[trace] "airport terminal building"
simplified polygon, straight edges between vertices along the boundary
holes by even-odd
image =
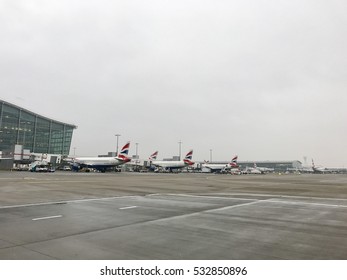
[[[68,155],[70,150],[71,143],[73,132],[77,127],[74,125],[61,122],[45,117],[2,100],[0,100],[0,158],[12,158],[16,161],[24,160],[28,160],[30,155],[37,154]]]

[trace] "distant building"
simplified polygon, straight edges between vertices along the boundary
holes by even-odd
[[[276,172],[284,172],[290,169],[301,169],[302,167],[302,163],[298,160],[294,160],[290,161],[238,161],[238,164],[241,170],[244,170],[248,168],[253,168],[255,164],[258,168],[266,168],[273,169],[275,173]],[[230,161],[218,161],[212,163],[216,164],[223,164],[227,165]],[[198,164],[201,166],[203,163]]]
[[[77,127],[74,125],[61,122],[45,117],[15,105],[2,100],[0,100],[0,150],[2,153],[2,158],[13,158],[19,154],[20,152],[22,157],[27,157],[32,154],[41,154],[68,155],[70,150],[71,143],[73,132]]]
[[[263,167],[268,168],[272,168],[276,171],[285,171],[289,168],[293,168],[298,169],[302,168],[302,163],[298,160],[293,160],[291,161],[243,161],[239,161],[238,164],[244,168],[247,167],[253,167],[255,163],[256,165],[256,166],[260,168]]]

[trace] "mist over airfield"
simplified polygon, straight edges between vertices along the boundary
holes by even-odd
[[[240,160],[302,160],[306,155],[308,162],[314,157],[315,163],[330,166],[347,166],[346,142],[347,96],[347,19],[345,15],[347,2],[340,0],[267,1],[263,0],[229,1],[181,1],[152,0],[148,1],[65,0],[57,1],[0,1],[0,33],[2,40],[0,47],[0,98],[45,116],[79,126],[74,132],[71,152],[81,156],[103,154],[116,149],[116,134],[120,134],[119,146],[131,140],[130,154],[135,154],[135,143],[139,143],[138,150],[140,157],[146,159],[154,150],[159,150],[159,159],[178,155],[178,141],[182,141],[182,156],[190,147],[194,149],[193,161],[208,160],[212,149],[213,160],[229,160],[237,153]]]

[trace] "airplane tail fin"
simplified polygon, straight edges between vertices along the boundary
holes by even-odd
[[[312,161],[312,169],[314,173],[319,173],[320,172],[318,168],[316,168],[313,158]]]
[[[237,162],[238,156],[236,155],[232,160],[230,164],[232,168],[238,168],[239,167]]]
[[[188,165],[192,165],[195,163],[192,161],[193,151],[194,150],[190,150],[186,155],[183,161],[185,161],[183,162]]]
[[[120,153],[119,153],[117,157],[118,159],[123,161],[128,162],[131,160],[128,156],[130,146],[130,142],[127,142],[122,148]]]
[[[155,151],[149,158],[150,161],[156,160],[157,159],[158,151]]]

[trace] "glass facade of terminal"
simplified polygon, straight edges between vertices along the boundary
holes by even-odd
[[[41,153],[67,155],[69,154],[73,132],[76,126],[56,121],[39,115],[9,103],[0,100],[0,151],[10,150],[15,144],[22,145],[24,149],[28,149],[33,153]]]

